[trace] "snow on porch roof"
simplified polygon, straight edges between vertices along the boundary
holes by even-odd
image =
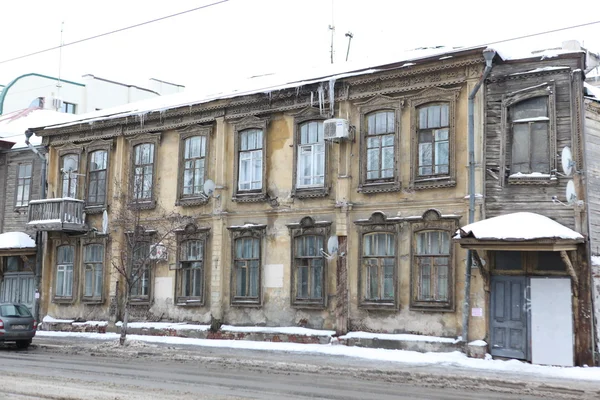
[[[535,213],[523,212],[519,212],[491,218],[473,223],[460,228],[457,232],[456,239],[463,238],[473,238],[483,240],[495,240],[516,241],[542,239],[557,239],[582,240],[583,236],[577,232],[558,223],[547,217]]]
[[[0,234],[0,250],[9,249],[17,249],[36,248],[36,244],[34,240],[30,236],[25,233],[21,232],[8,232]]]

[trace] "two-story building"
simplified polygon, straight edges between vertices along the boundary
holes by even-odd
[[[30,225],[48,233],[43,272],[42,310],[56,318],[121,319],[125,302],[123,277],[115,269],[124,260],[133,263],[140,255],[123,253],[133,232],[144,232],[150,250],[156,247],[165,209],[194,220],[169,236],[175,247],[143,270],[129,298],[133,318],[276,326],[300,325],[315,328],[421,334],[457,337],[468,322],[468,339],[486,339],[492,347],[494,355],[528,359],[558,337],[542,342],[538,331],[548,325],[531,325],[546,317],[558,324],[545,308],[530,308],[528,291],[546,295],[556,289],[561,318],[572,321],[571,363],[593,363],[589,247],[584,190],[588,182],[573,174],[583,169],[583,56],[579,51],[563,52],[559,57],[511,60],[498,54],[486,82],[481,81],[485,65],[482,48],[427,51],[390,64],[322,75],[318,77],[210,97],[180,95],[90,115],[69,123],[34,130],[48,149],[49,200],[30,204]],[[495,216],[511,218],[509,236],[496,237],[475,224],[468,227],[470,199],[476,199],[471,210],[476,221]],[[520,231],[532,221],[552,227],[536,237],[525,237]],[[558,169],[566,145],[574,155],[571,172]],[[125,224],[123,210],[135,210],[139,218],[134,226]],[[578,199],[563,197],[567,186],[574,186]],[[531,211],[520,220],[510,213]],[[543,286],[553,277],[558,288]],[[470,253],[477,267],[471,270]],[[503,310],[515,317],[506,319]]]

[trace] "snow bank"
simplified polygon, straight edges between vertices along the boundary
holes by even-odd
[[[586,82],[584,82],[584,87],[587,91],[588,95],[591,97],[593,97],[600,101],[600,87],[596,87]]]
[[[474,341],[470,342],[467,344],[471,346],[475,346],[482,347],[487,346],[487,342],[486,342],[483,340],[476,340]]]
[[[464,226],[457,231],[456,239],[463,237],[473,237],[479,239],[502,240],[529,240],[545,238],[555,238],[577,240],[584,240],[582,235],[554,221],[549,218],[538,214],[526,212],[519,212],[487,219]]]
[[[257,342],[241,340],[196,339],[164,336],[127,335],[128,340],[132,340],[149,343],[164,343],[176,345],[194,345],[198,346],[270,351],[283,351],[293,353],[311,353],[335,356],[343,356],[390,362],[397,362],[424,365],[439,365],[454,366],[478,370],[517,372],[549,377],[571,379],[600,381],[600,368],[560,367],[533,365],[515,360],[489,360],[468,358],[465,354],[459,352],[441,353],[419,353],[414,351],[377,349],[331,345],[305,344],[273,342]],[[43,337],[81,337],[99,340],[116,340],[120,334],[112,333],[103,334],[39,331],[36,336]]]
[[[21,232],[8,232],[0,234],[0,249],[15,249],[32,248],[36,248],[36,244],[34,240],[30,236],[25,233]]]
[[[335,334],[335,331],[310,329],[301,327],[258,327],[254,326],[250,327],[246,326],[241,326],[221,325],[221,331],[235,332],[256,333],[269,333],[293,335],[314,336],[331,336]]]
[[[74,321],[75,320],[69,319],[56,319],[48,315],[46,315],[42,320],[42,322],[49,323],[73,323]]]
[[[128,322],[128,328],[135,329],[147,329],[170,330],[194,330],[207,331],[210,327],[210,325],[187,324],[185,323],[159,322]],[[115,324],[118,328],[122,326],[122,322],[120,321]]]
[[[358,331],[354,332],[350,332],[345,335],[340,337],[340,339],[348,339],[352,338],[369,339],[389,340],[400,341],[414,341],[425,342],[448,343],[457,344],[460,340],[458,339],[432,336],[408,334],[388,334],[365,332]]]

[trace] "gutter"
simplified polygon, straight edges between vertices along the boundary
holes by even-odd
[[[474,105],[474,100],[480,88],[491,72],[493,59],[497,52],[491,48],[487,48],[482,52],[486,62],[486,66],[482,76],[470,93],[468,97],[468,147],[469,169],[469,207],[468,224],[474,223],[475,211],[475,160]],[[470,299],[471,274],[472,270],[472,250],[467,250],[467,260],[465,274],[465,289],[463,309],[462,334],[463,341],[468,342],[469,321]]]
[[[40,324],[39,311],[39,297],[41,293],[40,289],[42,269],[42,258],[44,246],[43,245],[43,231],[36,231],[36,257],[35,280],[35,286],[36,290],[34,298],[34,309],[33,311],[34,317]],[[28,129],[24,132],[26,137],[25,143],[31,151],[37,155],[41,160],[41,186],[40,199],[46,199],[46,185],[47,163],[47,157],[38,151],[35,146],[30,143],[29,140],[34,132]]]

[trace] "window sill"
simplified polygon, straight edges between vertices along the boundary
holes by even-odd
[[[54,297],[52,301],[53,303],[58,304],[69,305],[74,303],[74,299],[71,297],[68,298],[64,297]]]
[[[455,312],[454,305],[447,302],[438,302],[430,301],[432,302],[421,301],[417,302],[415,301],[410,305],[409,309],[412,311],[437,312]]]
[[[14,208],[14,212],[20,212],[27,211],[28,209],[28,205],[23,205],[25,206],[15,206]]]
[[[360,184],[357,191],[364,194],[378,193],[395,192],[400,191],[401,186],[400,182],[384,182],[380,183],[368,183]]]
[[[299,199],[303,199],[318,198],[327,197],[329,194],[329,187],[309,187],[307,188],[295,188],[293,194],[292,192],[292,197]]]
[[[82,297],[81,302],[87,305],[97,305],[104,304],[104,299],[100,298],[83,298]]]
[[[130,304],[133,305],[150,305],[150,299],[148,298],[131,298],[130,300]]]
[[[551,177],[546,176],[538,177],[526,176],[524,177],[509,177],[507,182],[511,185],[544,185],[548,186],[553,185],[558,185],[558,179],[554,176],[549,176]]]
[[[208,203],[209,199],[208,197],[180,197],[176,202],[176,206],[188,207],[191,206],[199,206],[204,205]]]
[[[412,183],[411,187],[415,190],[426,189],[431,189],[449,187],[456,187],[456,181],[447,175],[442,177],[438,177],[419,179],[415,179]]]
[[[239,192],[232,197],[232,201],[237,202],[264,202],[268,201],[268,198],[265,193],[261,192],[253,192],[249,193]]]
[[[258,308],[262,306],[262,305],[259,299],[246,300],[244,299],[233,299],[231,303],[231,306],[236,307],[241,307]]]
[[[298,301],[292,302],[292,307],[298,309],[315,309],[319,310],[326,309],[326,305],[325,305],[323,300],[319,300],[318,302],[310,302],[308,301],[304,302],[300,302]]]
[[[178,299],[177,297],[175,304],[176,306],[185,307],[200,307],[204,306],[204,302],[203,299],[197,298],[185,298],[179,297]]]
[[[128,207],[131,209],[147,210],[154,209],[156,206],[156,201],[154,200],[150,200],[146,201],[143,201],[129,202]]]
[[[391,302],[374,302],[364,301],[358,306],[362,309],[366,310],[379,311],[387,311],[394,312],[398,310],[399,308],[395,303]]]
[[[106,205],[92,205],[88,206],[85,206],[84,208],[84,212],[88,215],[95,214],[99,214],[103,212],[106,208]]]

